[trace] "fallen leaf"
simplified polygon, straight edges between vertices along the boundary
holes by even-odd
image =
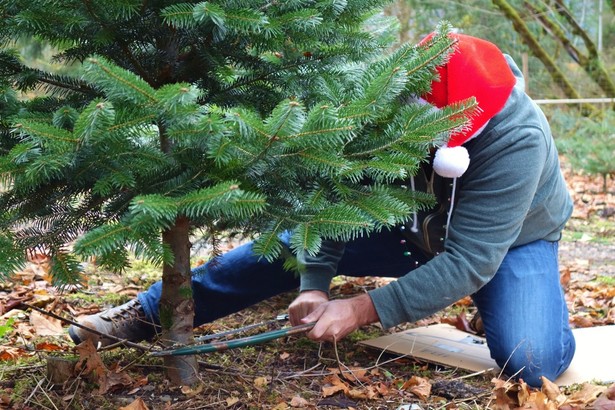
[[[149,410],[145,403],[141,398],[137,398],[130,404],[128,406],[122,407],[118,410]]]
[[[615,384],[612,384],[597,398],[592,407],[597,410],[615,410]]]
[[[229,397],[225,400],[228,408],[234,405],[239,402],[239,398],[234,396],[230,396],[232,397]]]
[[[307,407],[310,405],[308,401],[304,398],[299,396],[295,396],[291,399],[290,404],[290,406],[293,407],[297,408],[298,407]]]
[[[343,378],[352,383],[358,383],[356,382],[364,383],[371,382],[367,374],[368,373],[367,369],[360,367],[350,366],[346,366],[342,371],[338,368],[327,368],[331,373],[340,375]]]
[[[77,373],[81,372],[85,375],[93,375],[96,382],[105,375],[106,369],[91,339],[87,339],[75,347],[75,349],[79,356],[79,360],[75,366],[75,370]]]
[[[98,388],[94,394],[104,394],[115,389],[121,389],[132,385],[132,380],[129,375],[118,368],[110,370],[103,363],[90,338],[75,347],[75,349],[79,355],[79,359],[75,366],[75,371],[78,375],[80,372],[92,382],[98,384]]]
[[[603,392],[607,390],[607,386],[599,386],[588,383],[585,383],[580,390],[571,395],[568,399],[565,404],[573,407],[587,405],[594,402]]]
[[[30,323],[34,329],[37,335],[42,336],[53,336],[62,335],[64,332],[61,321],[57,319],[46,316],[36,311],[30,312]]]
[[[0,361],[4,361],[15,360],[21,357],[30,356],[32,353],[20,348],[13,347],[7,346],[0,346]]]
[[[289,408],[287,404],[284,402],[282,402],[276,405],[276,406],[271,409],[273,410],[287,410]]]
[[[205,387],[203,383],[200,383],[195,386],[183,386],[182,385],[181,390],[183,394],[189,397],[194,397],[200,394],[204,391]]]
[[[106,384],[105,388],[104,393],[114,391],[121,390],[131,386],[133,382],[131,377],[127,373],[123,371],[106,371]]]
[[[270,379],[267,377],[259,377],[255,378],[253,383],[255,387],[260,388],[262,388],[266,386],[270,383]]]
[[[427,379],[416,376],[413,376],[402,385],[401,389],[408,391],[416,396],[421,400],[426,400],[430,396],[431,392],[431,383]]]
[[[340,379],[338,375],[332,374],[334,375],[327,376],[324,380],[325,384],[322,388],[322,393],[323,397],[329,397],[339,392],[344,392],[342,393],[347,394],[350,389],[348,385]]]
[[[565,395],[561,392],[557,384],[554,383],[548,379],[544,377],[541,377],[543,384],[541,390],[546,396],[550,400],[554,401],[558,407],[564,403],[567,399]]]
[[[368,396],[365,390],[356,388],[352,388],[347,392],[347,396],[350,398],[355,399],[364,400],[368,399]]]
[[[456,316],[452,318],[448,317],[442,319],[442,322],[449,324],[453,326],[459,330],[468,333],[475,333],[466,316],[465,312],[462,312]]]
[[[11,397],[8,394],[2,393],[0,395],[0,405],[4,406],[8,406],[10,405],[12,401]]]
[[[498,379],[493,379],[492,382],[495,385],[492,391],[495,401],[492,405],[492,410],[508,410],[520,407],[517,393],[519,388],[518,384],[509,381]]]
[[[56,344],[47,342],[42,342],[37,344],[36,344],[35,348],[39,351],[60,351],[64,350],[64,348]]]

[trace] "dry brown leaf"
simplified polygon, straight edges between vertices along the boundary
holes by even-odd
[[[346,393],[349,398],[361,400],[365,400],[369,397],[364,389],[352,388]]]
[[[364,368],[354,367],[347,367],[342,373],[342,377],[347,380],[353,383],[360,382],[366,383],[370,381],[369,377],[367,375],[368,371]]]
[[[350,389],[348,385],[340,379],[337,375],[333,374],[328,376],[324,380],[325,384],[322,388],[322,393],[323,397],[328,397],[333,395],[341,391],[346,395]]]
[[[593,407],[597,410],[615,410],[615,384],[612,384],[599,396],[593,404]]]
[[[325,397],[329,397],[339,392],[343,392],[345,395],[349,390],[350,389],[346,386],[338,385],[331,385],[329,386],[323,386],[322,389],[322,396]]]
[[[368,400],[373,400],[378,398],[381,397],[380,389],[377,385],[381,383],[378,383],[375,385],[367,385],[364,390]]]
[[[226,402],[227,407],[230,407],[234,405],[239,402],[239,398],[234,396],[230,396],[232,397],[229,397],[225,400]]]
[[[194,397],[199,395],[204,391],[205,387],[204,383],[199,383],[194,386],[182,386],[181,389],[180,389],[182,393],[188,397]]]
[[[36,344],[35,348],[39,351],[61,351],[65,349],[63,347],[53,343],[46,342],[43,342]]]
[[[495,401],[491,406],[493,410],[508,410],[519,407],[518,397],[517,394],[518,388],[516,384],[509,381],[498,379],[493,379],[492,382],[495,385],[492,391]]]
[[[137,398],[130,404],[128,406],[122,407],[118,410],[149,410],[149,409],[145,403],[141,398]]]
[[[30,323],[34,330],[38,336],[55,336],[62,335],[64,332],[61,321],[57,319],[46,316],[36,311],[30,312]]]
[[[8,394],[2,393],[0,395],[0,405],[4,406],[8,406],[10,405],[12,400],[10,396]]]
[[[79,359],[75,367],[76,372],[82,372],[86,375],[93,374],[100,377],[106,373],[106,369],[91,339],[87,339],[75,347],[75,349],[79,355]]]
[[[107,382],[103,385],[99,385],[99,391],[101,394],[105,393],[124,389],[131,386],[133,382],[131,377],[127,373],[123,372],[119,372],[109,371],[104,379]]]
[[[75,373],[81,372],[91,381],[98,384],[98,388],[94,394],[103,394],[114,389],[121,389],[132,385],[132,380],[128,374],[122,371],[116,370],[108,370],[102,361],[91,340],[87,340],[76,346],[75,349],[79,355],[79,359],[75,367]]]
[[[431,383],[427,379],[416,376],[413,376],[402,385],[401,389],[408,391],[416,396],[421,400],[426,400],[430,396],[431,392]]]
[[[299,396],[295,396],[291,399],[290,404],[290,406],[293,407],[297,408],[298,407],[306,407],[310,406],[310,403],[304,398]]]
[[[467,318],[466,314],[463,311],[454,317],[448,317],[442,319],[442,323],[446,323],[451,325],[461,331],[472,334],[475,333],[470,324],[470,322]]]
[[[4,361],[15,360],[21,357],[28,356],[32,355],[32,353],[20,348],[13,347],[9,346],[0,346],[0,361]]]
[[[260,388],[262,388],[266,386],[270,383],[270,378],[268,377],[259,377],[255,378],[253,383],[255,387]]]
[[[574,406],[580,406],[587,405],[593,402],[605,391],[606,391],[607,387],[594,385],[589,383],[585,383],[580,391],[578,391],[571,395],[566,402],[567,405]]]
[[[273,410],[286,410],[290,407],[284,402],[282,402],[276,405],[276,406],[271,409]]]
[[[564,403],[567,399],[565,395],[560,391],[559,386],[543,376],[541,379],[543,383],[541,390],[547,397],[550,400],[555,402],[558,407]]]
[[[570,320],[571,324],[576,328],[584,328],[593,327],[594,323],[592,319],[586,316],[574,315]]]

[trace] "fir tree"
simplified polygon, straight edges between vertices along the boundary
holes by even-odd
[[[74,282],[80,277],[80,261],[93,255],[100,266],[120,272],[128,266],[130,253],[162,265],[163,290],[160,313],[165,344],[191,344],[193,312],[190,282],[190,237],[200,227],[213,234],[231,228],[255,235],[257,251],[268,259],[317,252],[323,238],[346,240],[407,221],[413,209],[429,204],[431,197],[403,189],[403,181],[416,170],[430,148],[460,126],[473,102],[441,110],[408,101],[428,90],[435,66],[444,62],[452,44],[445,35],[436,36],[430,48],[404,46],[385,54],[387,44],[365,28],[385,3],[381,1],[231,1],[194,2],[117,0],[109,2],[38,0],[0,0],[0,39],[4,44],[29,35],[49,42],[57,48],[56,61],[83,64],[80,76],[58,75],[27,67],[11,49],[0,54],[2,81],[20,92],[36,90],[45,94],[16,106],[16,99],[3,106],[2,139],[1,173],[4,189],[0,196],[0,270],[6,277],[23,263],[27,251],[45,252],[51,259],[51,274],[58,285]],[[195,382],[196,360],[190,357],[167,357],[167,375],[176,385]],[[287,229],[293,232],[290,252],[281,245],[277,236]]]

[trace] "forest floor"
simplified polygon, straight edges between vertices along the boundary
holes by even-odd
[[[168,385],[163,376],[162,360],[130,348],[79,354],[66,334],[67,323],[25,308],[18,302],[23,302],[72,319],[127,301],[155,280],[157,270],[137,262],[127,275],[120,276],[100,271],[89,272],[88,287],[61,293],[49,285],[43,260],[32,264],[9,284],[0,285],[0,408],[29,409],[275,409],[377,409],[422,410],[433,409],[592,408],[615,409],[615,385],[592,382],[558,388],[549,383],[541,391],[503,378],[495,372],[472,373],[427,362],[411,357],[398,357],[361,345],[360,341],[413,327],[438,323],[465,323],[476,311],[467,297],[445,310],[420,322],[385,330],[376,325],[363,327],[335,345],[316,343],[299,334],[255,346],[199,356],[201,383],[192,388],[177,388]],[[566,178],[575,201],[575,212],[560,246],[560,267],[573,327],[588,327],[615,324],[615,193],[611,184],[609,194],[601,193],[601,179],[567,172]],[[289,292],[195,330],[199,334],[219,332],[269,320],[284,311],[295,295]],[[333,297],[348,297],[382,285],[383,280],[376,278],[346,278],[336,280],[332,292]],[[74,366],[77,360],[87,360],[88,366]]]

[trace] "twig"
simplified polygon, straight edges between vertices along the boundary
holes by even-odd
[[[318,363],[310,368],[309,368],[297,373],[295,373],[292,375],[283,377],[284,380],[301,377],[303,375],[308,375],[306,374],[321,366],[321,363]]]
[[[44,388],[41,388],[41,391],[45,396],[49,402],[50,402],[54,409],[59,410],[55,405],[53,401],[47,393]],[[42,378],[41,381],[43,380]]]
[[[334,338],[334,350],[337,361],[339,371],[343,378],[344,373],[348,372],[349,373],[353,376],[354,380],[355,381],[363,387],[364,387],[364,385],[359,379],[356,375],[355,377],[353,370],[351,369],[343,363],[340,359],[338,352],[337,344],[337,340],[338,339]],[[346,370],[342,369],[342,365],[346,369]]]
[[[42,378],[36,385],[35,387],[27,398],[24,402],[24,405],[28,403],[34,395],[39,388],[42,383]]]
[[[523,342],[524,344],[524,340],[521,340],[515,347],[511,353],[502,367],[502,368],[498,376],[499,379],[502,375],[508,363],[511,359],[514,354],[520,347]],[[511,376],[508,380],[510,380],[516,375],[520,373],[524,368],[521,368],[521,369]]]
[[[76,385],[73,395],[68,403],[67,402],[66,408],[70,408],[76,396],[81,383],[81,379],[79,378],[75,378],[76,382],[74,384]]]
[[[451,379],[452,381],[456,381],[472,377],[486,373],[490,371],[494,370],[494,368],[489,368],[470,374],[461,376]]]
[[[31,401],[33,398],[36,392],[40,389],[54,407],[57,410],[58,410],[56,406],[53,403],[50,398],[46,393],[41,387],[42,383],[43,383],[44,379],[40,379],[37,383],[35,387],[26,400],[25,399],[24,405]],[[50,408],[46,406],[33,400],[34,402],[40,406],[46,408]]]

